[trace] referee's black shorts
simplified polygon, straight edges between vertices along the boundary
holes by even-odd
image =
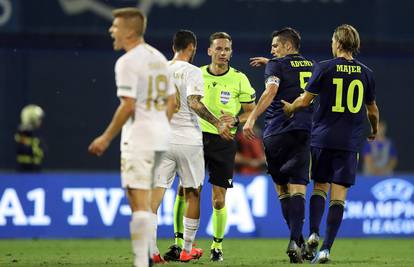
[[[233,177],[235,161],[235,157],[237,148],[235,139],[230,141],[222,139],[219,135],[203,132],[203,138],[204,152],[205,164],[209,174],[209,181],[211,184],[225,188],[233,188]]]

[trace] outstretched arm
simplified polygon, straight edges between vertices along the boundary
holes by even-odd
[[[99,156],[103,154],[113,139],[119,133],[123,126],[129,118],[134,112],[135,108],[135,99],[127,97],[122,97],[121,102],[116,111],[110,123],[106,129],[103,134],[93,140],[88,149],[90,153]]]
[[[290,117],[296,112],[309,106],[313,100],[313,99],[317,96],[306,91],[301,95],[295,99],[293,103],[286,102],[285,100],[281,100],[283,106],[284,104],[283,109],[286,115]]]
[[[273,83],[268,85],[259,100],[256,106],[250,114],[243,128],[243,134],[244,134],[246,138],[250,140],[254,138],[255,135],[254,130],[254,126],[257,119],[265,110],[269,107],[277,93],[278,89],[278,85]]]
[[[266,65],[269,61],[269,59],[264,57],[253,57],[249,59],[250,61],[249,65],[250,64],[253,67],[259,67],[263,65]]]

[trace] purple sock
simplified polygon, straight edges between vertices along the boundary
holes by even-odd
[[[329,249],[330,250],[333,244],[338,231],[342,221],[344,209],[344,202],[339,200],[331,200],[327,219],[327,225],[325,237],[321,250],[325,249]]]
[[[295,194],[290,197],[289,210],[289,220],[291,233],[290,235],[290,239],[295,241],[298,244],[302,243],[300,241],[302,234],[302,230],[304,221],[305,211],[305,196],[302,194],[299,193]]]
[[[290,194],[288,193],[286,194],[281,194],[279,197],[279,201],[280,199],[282,213],[286,223],[289,229],[289,210]]]
[[[310,211],[309,215],[310,227],[310,234],[315,233],[319,234],[319,229],[320,225],[323,215],[325,207],[326,198],[327,196],[325,192],[320,190],[314,190],[314,191],[310,199]]]

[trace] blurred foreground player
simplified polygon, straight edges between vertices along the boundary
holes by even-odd
[[[102,155],[113,139],[122,129],[121,146],[121,173],[122,185],[126,192],[132,212],[130,230],[135,267],[146,267],[150,264],[148,255],[149,247],[149,237],[152,232],[150,220],[150,194],[153,184],[155,170],[159,163],[162,155],[169,147],[170,128],[168,120],[172,117],[175,106],[175,92],[174,87],[170,85],[170,77],[167,60],[159,51],[146,43],[143,38],[146,26],[146,18],[138,8],[122,8],[113,10],[114,19],[109,31],[114,41],[114,50],[126,50],[125,54],[117,60],[115,67],[115,74],[117,90],[117,95],[121,101],[110,123],[102,135],[93,140],[89,147],[89,152],[98,156]]]

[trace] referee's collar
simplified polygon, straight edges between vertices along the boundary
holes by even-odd
[[[209,64],[207,67],[207,71],[210,75],[215,76],[222,76],[226,75],[229,71],[231,67],[229,65],[227,71],[223,72],[225,73],[219,74],[217,75],[212,73],[209,68],[210,66]]]

